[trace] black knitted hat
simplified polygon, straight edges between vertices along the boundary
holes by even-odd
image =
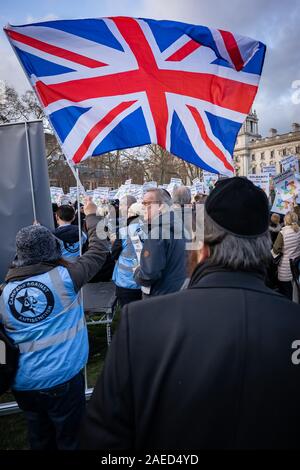
[[[23,228],[17,233],[16,238],[17,259],[15,262],[15,266],[26,266],[42,262],[49,262],[57,260],[61,257],[61,246],[59,240],[54,236],[50,230],[43,226],[39,225],[32,225]]]
[[[268,199],[264,191],[245,178],[241,177],[235,177],[219,180],[214,189],[208,197],[205,204],[205,208],[206,212],[213,221],[222,228],[231,233],[237,236],[250,238],[259,236],[267,232],[269,224],[269,208]]]

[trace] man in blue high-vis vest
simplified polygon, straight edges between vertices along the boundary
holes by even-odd
[[[85,406],[84,380],[82,372],[88,357],[88,336],[80,293],[80,289],[96,274],[104,263],[109,251],[106,240],[99,240],[96,234],[96,226],[99,219],[96,215],[96,206],[88,199],[85,206],[86,223],[89,237],[89,249],[83,256],[70,264],[61,258],[61,246],[59,241],[47,228],[38,225],[22,228],[16,238],[17,256],[6,277],[6,285],[0,298],[0,320],[3,324],[7,335],[18,345],[20,352],[19,366],[12,387],[16,400],[26,415],[28,426],[31,449],[76,449],[78,445],[77,435]]]

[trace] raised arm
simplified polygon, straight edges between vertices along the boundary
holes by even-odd
[[[84,212],[86,216],[86,223],[88,234],[89,246],[87,251],[76,261],[68,266],[68,270],[73,281],[75,291],[78,292],[88,281],[94,277],[101,268],[106,260],[109,250],[109,246],[107,240],[98,238],[96,231],[97,231],[97,224],[101,221],[101,217],[96,217],[96,205],[92,202],[91,198],[86,198],[84,209]]]

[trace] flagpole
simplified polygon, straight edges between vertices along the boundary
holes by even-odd
[[[82,185],[81,184],[79,177],[79,171],[78,167],[76,167],[75,176],[76,174],[77,192],[77,212],[78,220],[79,240],[79,246],[80,256],[82,256],[82,247],[81,243],[82,239],[81,226],[81,221],[80,202],[80,190]]]
[[[34,220],[35,222],[37,221],[36,208],[33,180],[32,168],[31,155],[29,139],[28,132],[28,126],[26,121],[24,122],[25,126],[26,143],[27,149],[28,166],[29,170],[29,177],[31,190],[32,204]]]
[[[78,220],[79,242],[79,251],[81,257],[82,255],[82,241],[81,220],[80,199],[80,189],[84,189],[80,181],[79,174],[79,170],[78,166],[75,168],[70,165],[70,167],[73,173],[76,178],[77,188],[77,212]],[[84,368],[85,391],[86,393],[88,389],[87,369],[86,364]],[[81,300],[83,306],[83,291],[82,287],[80,292]]]

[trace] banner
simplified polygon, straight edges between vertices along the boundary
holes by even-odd
[[[110,190],[108,194],[109,201],[110,200],[112,200],[116,198],[116,195],[118,190]]]
[[[50,187],[51,201],[51,203],[55,203],[59,205],[61,205],[61,198],[64,194],[64,192],[62,188],[58,187]]]
[[[283,200],[283,199],[280,193],[276,193],[273,205],[271,211],[282,215],[286,215],[289,211],[293,210],[293,201],[292,199],[288,200]]]
[[[262,172],[263,174],[267,174],[271,177],[275,177],[276,175],[276,165],[268,165],[270,166],[266,166],[262,168]]]
[[[284,172],[288,171],[299,172],[299,161],[296,156],[292,155],[289,155],[281,160],[282,170]]]
[[[292,171],[287,171],[277,176],[273,179],[276,191],[284,201],[289,200],[298,195],[300,191],[300,183],[297,179],[295,175]]]
[[[176,178],[172,177],[170,181],[170,184],[175,184],[173,185],[181,186],[183,184],[181,178]]]
[[[157,188],[158,186],[158,185],[156,181],[148,181],[150,182],[145,182],[143,185],[143,190],[145,193],[148,189]],[[162,185],[167,187],[169,185]]]
[[[42,121],[27,122],[29,149],[31,155],[30,162],[28,157],[25,122],[0,125],[1,168],[0,177],[0,216],[1,220],[0,235],[0,282],[2,282],[10,264],[15,256],[15,235],[21,228],[32,224],[34,219],[33,204],[31,188],[31,174],[34,193],[34,199],[37,221],[50,229],[54,229],[54,225],[49,184],[47,164],[45,153],[45,142]]]
[[[213,188],[214,190],[215,185],[218,180],[218,176],[217,174],[204,171],[203,172],[203,178],[205,193],[209,194],[210,193]]]
[[[270,194],[270,178],[268,174],[257,175],[249,174],[247,177],[252,183],[264,190],[267,196],[268,198]]]
[[[204,194],[205,192],[205,187],[203,182],[201,182],[199,178],[195,178],[192,182],[193,184],[191,188],[191,191],[192,195],[200,194]]]

